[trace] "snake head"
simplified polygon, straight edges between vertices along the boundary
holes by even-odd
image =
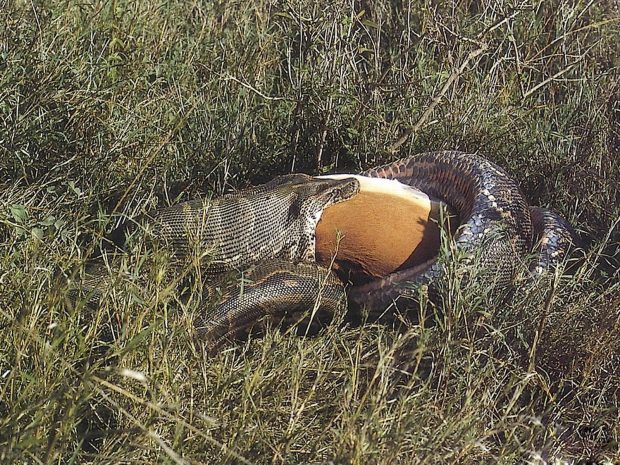
[[[313,226],[315,228],[325,208],[351,198],[359,192],[360,188],[360,184],[358,180],[354,178],[335,179],[309,178],[308,183],[300,187],[300,192],[301,208],[300,212],[302,216],[315,220]]]
[[[312,178],[312,184],[315,189],[315,194],[316,202],[321,205],[321,210],[327,207],[349,199],[359,193],[360,187],[359,180],[353,177],[349,177],[338,179],[316,178]]]
[[[286,195],[291,198],[289,213],[289,218],[291,222],[301,218],[319,217],[323,210],[327,207],[351,198],[359,192],[360,188],[359,181],[352,177],[334,179],[319,177],[314,177],[304,174],[289,174],[280,176],[259,187],[260,191],[271,192],[278,196]]]

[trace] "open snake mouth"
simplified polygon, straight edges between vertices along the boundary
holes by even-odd
[[[440,243],[441,202],[416,189],[394,180],[354,175],[320,176],[320,178],[337,179],[356,178],[360,185],[359,192],[350,199],[325,207],[316,228],[316,262],[328,266],[333,262],[333,267],[340,275],[345,274],[352,282],[362,282],[373,278],[384,277],[396,271],[421,265],[437,255]]]

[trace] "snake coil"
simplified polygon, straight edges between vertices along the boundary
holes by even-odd
[[[279,177],[264,185],[216,199],[186,202],[153,212],[139,222],[153,237],[180,258],[192,255],[208,256],[203,265],[209,280],[219,283],[221,277],[236,270],[243,272],[244,285],[226,288],[214,305],[214,285],[206,286],[204,305],[196,322],[196,331],[209,350],[214,351],[226,341],[244,336],[250,331],[283,322],[292,324],[304,321],[304,328],[316,329],[328,322],[344,301],[345,284],[330,271],[314,263],[314,232],[323,208],[348,199],[358,192],[360,186],[354,178],[335,180],[320,179],[298,174]],[[515,180],[504,170],[482,156],[454,151],[420,153],[361,173],[365,176],[393,179],[422,191],[446,204],[458,216],[458,227],[452,238],[456,250],[468,256],[479,255],[484,268],[492,272],[498,284],[507,284],[513,279],[519,262],[523,262],[533,248],[537,247],[536,259],[529,266],[532,273],[540,275],[566,258],[572,247],[579,243],[576,233],[568,222],[552,211],[529,206]],[[434,259],[424,265],[395,272],[385,277],[346,289],[347,304],[354,310],[364,307],[380,313],[399,299],[415,299],[418,285],[431,285],[444,271],[442,261]],[[106,273],[94,265],[82,286],[92,290]]]

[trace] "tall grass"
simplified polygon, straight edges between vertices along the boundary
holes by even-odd
[[[619,462],[620,215],[619,9],[613,1],[408,2],[295,0],[269,1],[160,2],[117,0],[80,2],[0,0],[0,463],[552,463]],[[398,329],[374,323],[355,327],[331,326],[315,338],[298,338],[275,331],[207,358],[193,345],[191,323],[199,305],[158,281],[163,262],[151,253],[135,256],[96,315],[67,303],[67,287],[57,276],[80,269],[119,213],[135,214],[147,208],[244,187],[286,172],[353,171],[420,151],[445,148],[482,152],[517,177],[532,203],[555,208],[577,225],[588,247],[587,257],[570,278],[558,276],[536,287],[521,281],[508,301],[496,299],[480,286],[460,286],[456,270],[442,285],[442,313],[434,323],[404,320]],[[100,330],[111,317],[119,324],[111,342],[102,341]],[[132,274],[138,266],[152,271],[139,286]]]

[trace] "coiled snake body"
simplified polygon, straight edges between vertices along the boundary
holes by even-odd
[[[205,257],[204,266],[209,280],[216,281],[229,270],[247,270],[244,285],[228,288],[214,304],[214,286],[207,286],[204,308],[196,322],[197,333],[209,349],[214,350],[227,340],[243,336],[250,330],[260,330],[269,324],[306,322],[300,326],[302,331],[319,327],[328,321],[342,303],[345,292],[345,285],[334,273],[315,263],[315,230],[324,208],[352,198],[360,190],[356,178],[324,179],[300,175],[281,176],[264,185],[210,201],[192,201],[155,211],[142,222],[155,238],[179,257],[198,254]],[[519,265],[537,245],[536,257],[529,267],[532,273],[539,274],[563,260],[577,240],[575,232],[565,220],[551,211],[529,206],[517,184],[503,169],[479,155],[450,151],[420,154],[363,172],[363,176],[393,179],[422,191],[446,204],[458,219],[458,227],[452,237],[455,250],[468,256],[479,256],[482,267],[492,272],[498,285],[510,283]],[[419,285],[431,285],[443,272],[444,262],[434,259],[419,266],[403,269],[359,285],[347,287],[346,294],[349,307],[354,311],[364,308],[380,313],[395,302],[416,298]],[[99,279],[92,273],[91,287]]]

